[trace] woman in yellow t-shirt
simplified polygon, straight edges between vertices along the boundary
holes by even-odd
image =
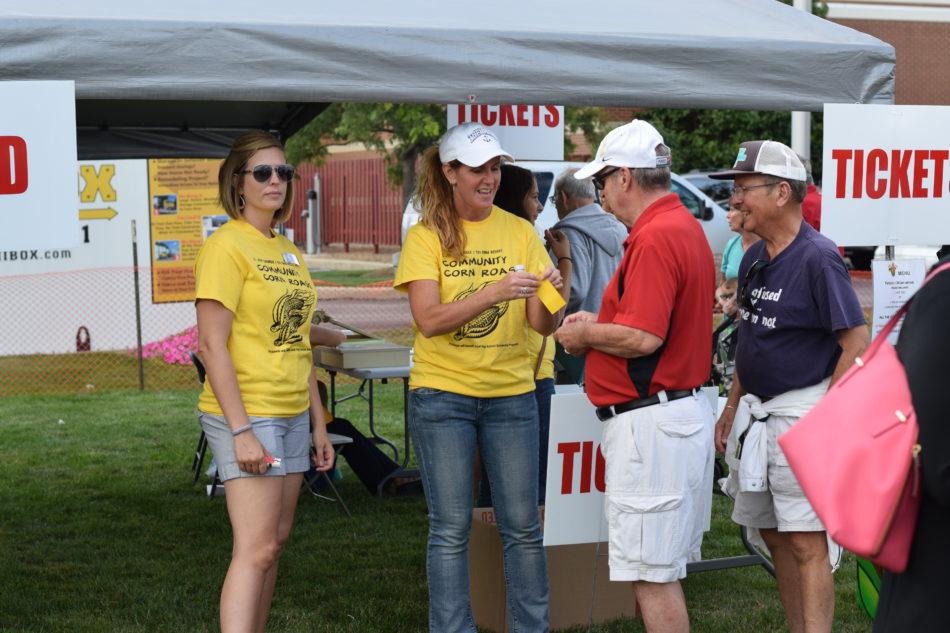
[[[310,346],[310,328],[317,297],[302,255],[293,243],[271,230],[272,223],[284,221],[291,213],[294,168],[287,164],[281,143],[265,132],[249,132],[238,137],[219,169],[219,199],[230,220],[214,232],[203,245],[195,263],[197,319],[200,355],[208,373],[199,401],[200,418],[225,487],[228,513],[233,533],[232,559],[221,592],[221,632],[265,630],[281,551],[290,533],[303,474],[309,467],[311,445],[316,449],[314,461],[318,470],[329,470],[333,456],[320,407],[310,408],[310,402],[319,402]]]
[[[555,346],[553,336],[543,337],[532,330],[527,347],[528,362],[534,370],[535,390],[534,394],[539,417],[539,461],[538,504],[544,505],[550,423],[551,398],[555,390],[554,356]],[[534,224],[544,206],[539,199],[539,190],[536,178],[532,171],[515,165],[507,164],[501,166],[501,182],[494,200],[496,206]],[[565,301],[569,298],[572,267],[569,240],[558,231],[545,233],[554,255],[563,283],[560,292]],[[478,507],[491,507],[493,503],[487,479],[483,476],[479,485]]]
[[[559,289],[561,281],[531,224],[492,205],[499,184],[501,159],[509,157],[490,130],[469,122],[452,128],[424,155],[416,193],[423,219],[407,233],[393,287],[408,293],[416,333],[409,399],[410,427],[428,504],[430,522],[427,555],[429,594],[429,630],[434,633],[475,633],[468,590],[468,543],[473,503],[473,465],[477,446],[492,482],[496,516],[505,551],[506,588],[513,619],[524,632],[548,631],[548,584],[537,503],[538,459],[538,420],[534,397],[533,367],[525,360],[530,330],[548,336],[557,323],[535,294],[540,282],[548,279]]]

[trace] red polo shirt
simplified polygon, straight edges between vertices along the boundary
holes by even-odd
[[[662,390],[678,390],[696,387],[708,380],[711,363],[712,323],[715,272],[713,256],[700,224],[682,204],[678,196],[671,193],[654,202],[637,219],[624,245],[625,249],[621,263],[605,290],[598,318],[598,323],[613,323],[639,329],[655,335],[664,340],[660,348],[649,356],[627,359],[592,349],[587,353],[585,369],[586,392],[595,406],[614,405],[650,396]],[[617,291],[621,278],[624,290],[621,297]]]

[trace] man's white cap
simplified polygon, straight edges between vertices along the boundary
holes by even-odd
[[[440,161],[444,164],[456,160],[470,167],[479,167],[494,158],[500,156],[509,160],[513,160],[512,156],[502,148],[498,139],[490,129],[474,122],[467,122],[455,126],[447,131],[440,140],[439,149]]]
[[[574,175],[576,179],[586,179],[596,174],[606,167],[652,168],[670,165],[670,158],[666,156],[657,157],[656,146],[664,143],[662,136],[652,125],[642,120],[634,120],[609,132],[601,142],[593,161],[578,170]]]

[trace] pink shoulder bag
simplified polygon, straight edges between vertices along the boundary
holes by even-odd
[[[816,406],[777,440],[803,490],[833,540],[845,548],[893,572],[901,572],[906,568],[919,507],[919,461],[918,427],[904,368],[895,350],[886,339],[910,306],[913,296],[894,315],[862,356],[829,390]],[[927,275],[924,284],[941,271],[950,269],[948,262]]]

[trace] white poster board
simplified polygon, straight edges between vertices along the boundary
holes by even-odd
[[[77,159],[76,138],[75,91],[73,81],[40,81],[36,82],[0,82],[0,263],[20,261],[35,261],[46,256],[47,249],[76,245],[79,241],[79,223],[75,213],[75,168]]]
[[[560,161],[564,159],[564,107],[548,105],[513,105],[449,104],[447,108],[447,123],[450,128],[460,123],[477,122],[492,130],[499,139],[503,148],[512,155],[515,160],[553,160]]]
[[[950,134],[950,107],[826,104],[824,112],[824,140],[822,194],[822,232],[839,245],[921,245],[950,243]]]
[[[544,546],[602,542],[607,540],[607,526],[604,508],[604,485],[605,463],[600,449],[604,424],[595,416],[595,409],[584,392],[566,394],[556,393],[552,396],[546,484]]]
[[[876,337],[883,327],[904,303],[918,290],[926,275],[926,261],[922,259],[905,259],[901,260],[872,260],[873,296],[873,308],[872,337]],[[896,344],[901,325],[899,323],[888,338],[891,343]]]

